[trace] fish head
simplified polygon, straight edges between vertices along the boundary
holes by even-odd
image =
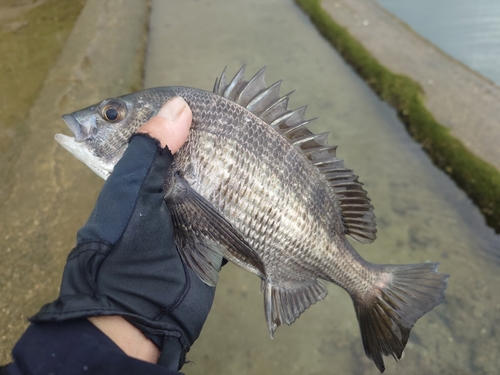
[[[163,103],[155,103],[144,98],[143,91],[116,98],[107,99],[98,104],[93,105],[78,111],[61,116],[74,136],[72,137],[61,134],[56,134],[54,139],[74,156],[85,164],[101,178],[106,179],[111,173],[127,147],[130,137],[136,132],[138,128],[156,113]]]

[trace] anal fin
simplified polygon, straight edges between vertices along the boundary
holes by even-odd
[[[212,204],[194,190],[184,178],[176,173],[168,183],[165,200],[171,214],[174,227],[175,242],[182,257],[186,264],[191,267],[206,284],[215,286],[218,280],[218,276],[223,256],[226,258],[261,277],[265,277],[265,272],[263,264],[258,255],[247,242],[239,231],[232,226],[230,222],[217,211]]]
[[[264,280],[262,282],[262,288],[264,291],[264,306],[266,319],[271,339],[278,327],[283,324],[291,325],[309,306],[325,298],[327,294],[327,290],[325,286],[317,280],[314,279],[304,284],[299,284],[295,287],[281,287],[270,283]]]

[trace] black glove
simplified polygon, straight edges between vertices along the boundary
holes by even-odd
[[[215,288],[207,286],[182,261],[174,243],[173,229],[170,214],[164,202],[163,179],[174,157],[167,148],[161,149],[156,140],[144,134],[138,134],[133,137],[127,150],[104,185],[89,220],[78,232],[77,244],[68,257],[63,276],[59,299],[45,306],[30,320],[34,322],[61,321],[78,318],[108,315],[121,315],[145,334],[162,352],[158,363],[174,370],[180,369],[184,363],[186,352],[198,337],[213,302]]]

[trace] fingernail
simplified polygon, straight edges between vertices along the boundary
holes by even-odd
[[[182,97],[175,97],[167,102],[159,111],[157,115],[160,116],[165,117],[172,121],[176,121],[179,116],[186,107],[187,103],[185,101]]]

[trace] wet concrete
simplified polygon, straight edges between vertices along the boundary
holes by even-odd
[[[2,24],[3,28],[7,27],[9,29],[15,28],[15,25],[8,25],[9,21],[13,20],[18,17],[42,4],[47,0],[0,0],[0,21]]]
[[[435,117],[439,123],[451,129],[451,133],[463,143],[473,153],[500,170],[500,87],[488,79],[475,72],[443,52],[413,31],[409,26],[394,16],[372,0],[322,0],[321,5],[337,23],[345,27],[380,63],[391,71],[408,76],[420,84],[425,91],[425,105]]]
[[[317,131],[331,130],[330,143],[339,145],[338,153],[360,177],[372,199],[378,220],[378,239],[371,245],[355,245],[367,260],[380,263],[414,263],[433,260],[442,262],[441,271],[451,275],[446,301],[417,322],[402,360],[398,363],[386,358],[386,374],[494,374],[500,366],[500,338],[497,327],[500,322],[500,295],[495,291],[499,281],[498,255],[500,240],[485,224],[479,212],[449,178],[433,166],[427,156],[409,136],[392,109],[378,99],[318,34],[315,29],[291,0],[216,0],[209,2],[189,0],[181,2],[157,0],[153,2],[145,80],[146,87],[165,85],[187,85],[210,90],[216,77],[227,64],[230,75],[246,63],[249,75],[264,65],[268,65],[267,84],[283,79],[282,94],[297,88],[289,105],[293,108],[309,103],[307,116],[321,118],[310,127]],[[279,327],[273,341],[269,337],[265,323],[259,278],[229,264],[222,271],[214,306],[200,338],[187,357],[193,362],[182,369],[188,374],[247,374],[262,373],[285,374],[378,374],[377,369],[364,355],[351,299],[339,288],[329,284],[329,297],[307,310],[291,327]]]
[[[60,119],[60,115],[94,103],[102,99],[140,88],[148,8],[147,1],[125,0],[112,0],[108,1],[88,0],[69,37],[62,53],[45,80],[44,86],[29,115],[27,133],[14,160],[2,159],[1,163],[10,163],[11,174],[4,177],[1,182],[0,223],[0,259],[0,365],[10,360],[10,350],[27,325],[27,318],[57,295],[62,270],[68,253],[74,245],[76,231],[87,219],[102,183],[98,177],[67,154],[53,139],[55,133],[65,131],[65,125]]]
[[[33,1],[29,0],[0,0],[0,144],[0,180],[2,184],[0,191],[0,202],[5,201],[5,194],[11,181],[13,162],[17,157],[23,141],[29,131],[26,122],[29,110],[33,105],[48,73],[56,61],[73,26],[84,5],[85,0],[72,0],[61,2],[54,0]]]

